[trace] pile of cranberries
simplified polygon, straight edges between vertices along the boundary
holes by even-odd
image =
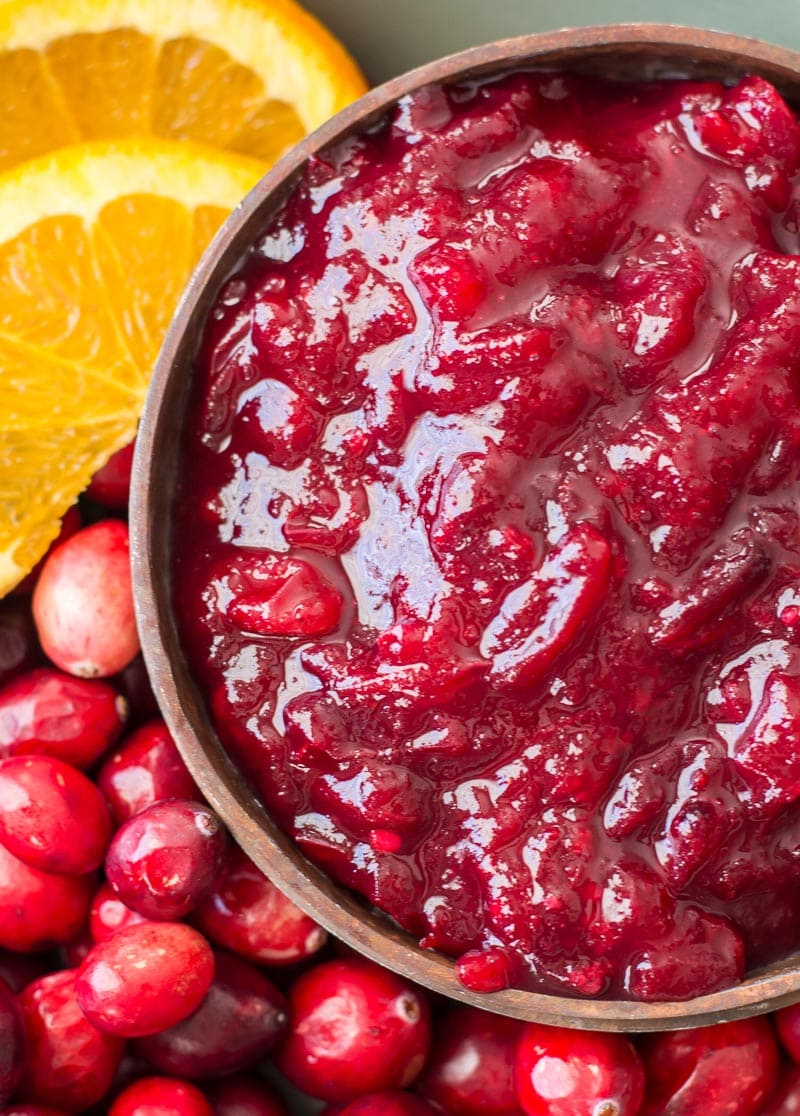
[[[785,1116],[800,1111],[800,1006],[763,1018],[638,1040],[519,1023],[480,1010],[450,1005],[328,940],[323,930],[279,892],[233,841],[202,797],[158,714],[138,652],[131,597],[127,524],[109,513],[113,498],[98,484],[67,526],[28,590],[0,601],[0,1116],[58,1116],[67,1112],[116,1116],[274,1116],[318,1112],[331,1116],[655,1116]]]

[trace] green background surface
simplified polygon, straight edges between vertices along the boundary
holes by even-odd
[[[724,30],[768,40],[800,50],[800,0],[612,0],[302,0],[305,6],[326,22],[356,55],[371,81],[377,82],[439,56],[494,39],[562,27],[620,22],[651,22],[674,23]]]

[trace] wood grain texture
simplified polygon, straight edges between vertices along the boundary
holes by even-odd
[[[790,101],[800,104],[800,53],[723,33],[648,24],[632,24],[551,32],[498,42],[439,60],[381,85],[334,118],[283,158],[236,209],[213,242],[191,280],[171,326],[156,367],[138,437],[132,489],[131,520],[134,587],[143,653],[163,715],[194,778],[242,847],[281,889],[332,933],[363,954],[437,992],[508,1016],[577,1028],[622,1031],[676,1029],[763,1013],[800,999],[800,954],[753,973],[739,986],[687,1002],[649,1004],[601,1000],[590,1001],[512,990],[486,995],[470,993],[458,984],[451,960],[435,952],[421,950],[413,938],[315,868],[277,828],[228,757],[211,724],[203,698],[191,676],[181,648],[171,604],[170,572],[171,516],[180,443],[195,352],[205,318],[222,283],[291,190],[309,156],[371,123],[401,96],[427,83],[456,81],[518,68],[561,69],[623,79],[670,77],[714,78],[732,82],[745,73],[758,73],[774,83]]]

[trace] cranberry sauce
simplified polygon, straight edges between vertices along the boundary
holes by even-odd
[[[715,83],[612,84],[555,75],[515,74],[493,81],[406,97],[382,125],[310,162],[303,182],[220,293],[200,351],[176,510],[174,592],[185,644],[223,740],[277,820],[315,862],[358,891],[430,946],[462,958],[458,969],[468,986],[490,990],[506,984],[580,996],[681,999],[730,985],[745,969],[800,946],[800,407],[799,128],[774,88],[753,77],[728,90]]]

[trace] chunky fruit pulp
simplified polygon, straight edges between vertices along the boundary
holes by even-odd
[[[507,983],[571,995],[677,1000],[728,986],[752,966],[797,947],[800,906],[800,523],[798,508],[800,325],[800,129],[776,91],[765,82],[609,84],[573,76],[521,73],[482,83],[424,90],[402,100],[387,120],[310,162],[299,185],[220,292],[200,346],[176,509],[174,595],[187,652],[224,742],[282,827],[334,878],[356,889],[432,948],[470,957],[460,971],[477,988]]]

